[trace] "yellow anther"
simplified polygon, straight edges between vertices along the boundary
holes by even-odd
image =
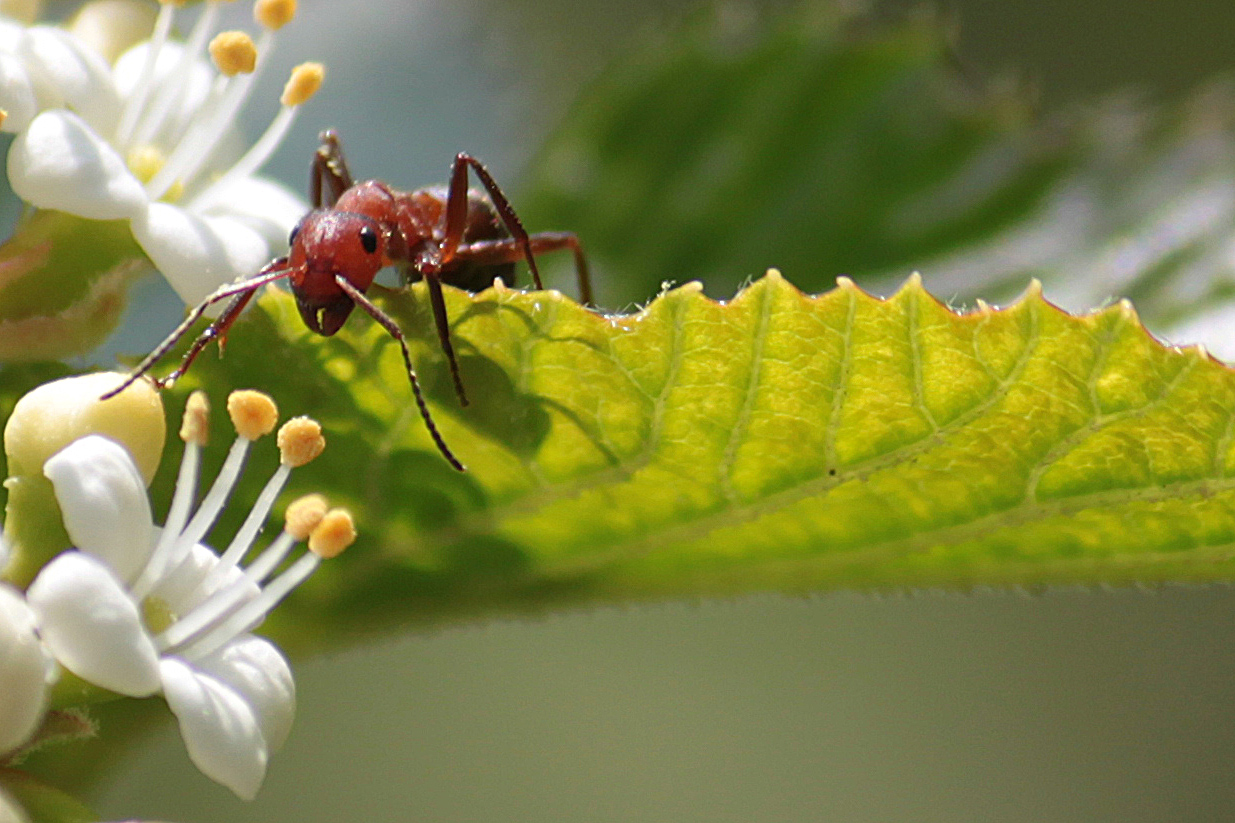
[[[229,77],[239,74],[248,74],[254,71],[257,58],[257,50],[252,38],[246,33],[239,31],[226,31],[218,34],[210,42],[209,51],[214,64],[222,74]]]
[[[306,540],[318,526],[326,515],[328,507],[326,498],[319,494],[310,494],[297,499],[288,506],[285,513],[285,524],[284,529],[299,541]]]
[[[248,440],[253,441],[273,431],[278,422],[278,412],[276,404],[269,395],[255,390],[237,390],[230,394],[227,401],[227,410],[238,435]]]
[[[199,390],[191,393],[187,401],[179,434],[182,440],[187,443],[193,443],[199,446],[205,446],[208,438],[209,420],[209,402],[205,393]]]
[[[254,18],[259,24],[268,29],[277,30],[292,20],[295,16],[297,7],[296,0],[257,0],[254,7]]]
[[[302,466],[310,462],[322,453],[326,444],[320,424],[309,417],[297,417],[289,420],[279,429],[277,440],[282,463],[292,467]]]
[[[285,106],[299,106],[312,97],[320,88],[324,80],[324,65],[316,62],[307,62],[299,65],[294,68],[285,86],[280,102]]]
[[[357,536],[353,520],[349,512],[344,509],[336,508],[327,512],[321,521],[313,530],[308,539],[308,549],[323,559],[331,559],[341,553],[352,544]]]
[[[5,109],[0,109],[0,127],[2,127],[5,120],[7,119],[8,113]]]
[[[166,158],[162,151],[152,145],[147,144],[135,146],[129,150],[126,160],[129,170],[143,183],[149,182],[165,166]]]

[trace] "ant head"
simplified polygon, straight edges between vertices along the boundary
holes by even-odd
[[[355,303],[338,285],[336,277],[341,276],[363,293],[368,289],[377,273],[388,261],[385,252],[386,234],[376,220],[363,214],[333,210],[316,210],[305,216],[291,233],[288,264],[292,271],[289,281],[303,320],[313,332],[326,336],[335,334],[346,320]]]

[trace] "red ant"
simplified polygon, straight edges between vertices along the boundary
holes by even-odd
[[[323,132],[311,166],[310,189],[313,208],[290,233],[290,254],[273,260],[252,278],[223,286],[190,311],[184,321],[138,365],[125,382],[102,398],[114,396],[148,372],[215,303],[232,297],[232,302],[193,342],[176,371],[153,382],[160,390],[173,384],[213,339],[222,350],[229,329],[260,287],[286,277],[306,326],[318,335],[334,336],[358,304],[399,343],[419,412],[439,451],[456,470],[465,470],[439,434],[425,403],[402,330],[365,295],[379,270],[389,264],[399,267],[405,284],[425,279],[441,347],[447,358],[460,404],[468,404],[452,344],[441,284],[445,283],[475,292],[499,280],[512,285],[515,261],[526,259],[536,289],[543,289],[534,256],[563,248],[573,251],[581,301],[591,303],[590,278],[578,239],[573,233],[553,232],[529,235],[486,168],[472,156],[460,152],[453,162],[449,186],[401,192],[377,180],[355,183],[344,159],[338,135],[332,130]],[[469,168],[476,173],[489,195],[491,203],[467,188]]]

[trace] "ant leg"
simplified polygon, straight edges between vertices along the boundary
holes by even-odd
[[[278,258],[266,266],[254,277],[239,283],[225,285],[209,296],[190,311],[183,322],[178,326],[152,351],[141,362],[118,387],[101,396],[99,400],[106,400],[120,393],[146,374],[188,331],[205,313],[208,307],[230,297],[237,298],[217,320],[198,338],[186,359],[171,377],[156,381],[157,388],[165,388],[173,380],[183,374],[197,354],[211,339],[221,334],[224,338],[228,329],[253,294],[259,287],[289,275],[286,258]]]
[[[465,467],[454,455],[445,443],[434,423],[421,391],[404,335],[395,322],[342,275],[335,275],[335,281],[342,290],[388,332],[400,345],[416,403],[427,429],[443,457],[458,471],[466,471]]]
[[[536,289],[544,289],[535,261],[529,236],[503,192],[480,161],[465,153],[459,153],[453,163],[446,204],[446,218],[439,265],[444,266],[452,259],[461,244],[466,225],[468,197],[467,180],[469,167],[474,171],[486,189],[506,228],[514,240],[523,250]]]
[[[169,388],[181,377],[185,374],[199,354],[210,342],[217,340],[221,356],[225,343],[227,334],[234,322],[253,297],[260,285],[238,294],[219,317],[201,333],[187,351],[180,364],[175,370],[166,376],[155,380],[156,386],[161,389]]]
[[[320,144],[314,155],[311,167],[310,188],[310,199],[314,209],[333,207],[343,193],[355,184],[344,157],[337,132],[331,129],[322,132],[319,136]]]
[[[449,323],[440,278],[433,273],[424,278],[428,289],[436,327],[438,333],[440,344],[447,358],[454,383],[456,393],[461,406],[469,405],[464,389],[450,335]]]
[[[588,265],[577,236],[568,232],[544,232],[530,235],[529,240],[533,254],[537,255],[569,248],[573,253],[580,298],[580,302],[585,305],[592,304],[593,298]],[[504,239],[475,241],[459,247],[455,255],[456,259],[472,261],[482,264],[499,264],[515,262],[523,258],[524,249],[511,238]]]

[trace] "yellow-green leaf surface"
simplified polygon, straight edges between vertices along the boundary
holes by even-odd
[[[225,359],[208,358],[200,374],[212,390],[243,380],[273,392],[286,412],[320,416],[332,442],[325,455],[293,480],[300,490],[318,489],[354,508],[364,537],[354,552],[334,562],[279,614],[285,640],[343,627],[581,602],[750,591],[1022,583],[1231,579],[1235,525],[1231,473],[1235,375],[1199,350],[1166,348],[1148,336],[1126,302],[1080,318],[1046,304],[1034,288],[1009,308],[955,312],[928,295],[916,277],[885,301],[844,282],[826,295],[806,296],[773,272],[723,304],[690,285],[665,293],[636,315],[601,317],[554,293],[490,290],[476,296],[450,290],[448,304],[472,405],[462,410],[453,397],[421,287],[384,301],[406,329],[440,429],[470,470],[457,474],[436,454],[415,411],[396,347],[363,315],[329,341],[305,331],[288,296],[274,293],[233,330]]]

